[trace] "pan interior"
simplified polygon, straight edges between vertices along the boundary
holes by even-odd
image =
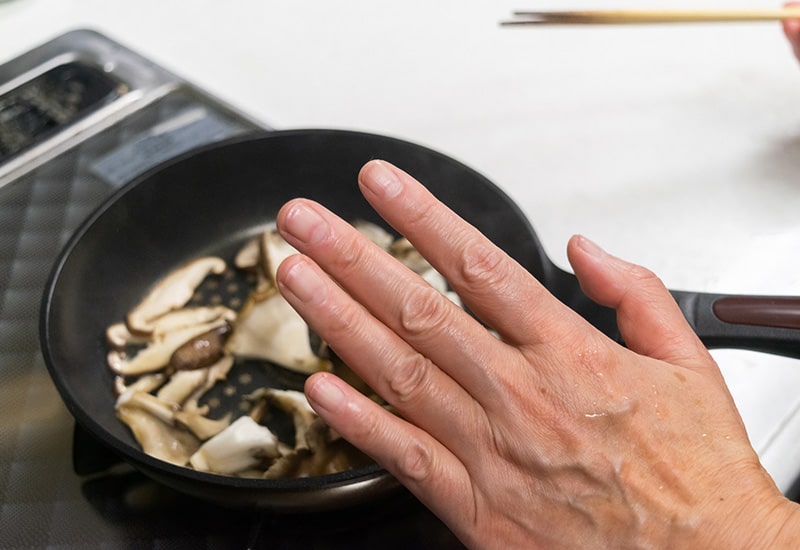
[[[361,196],[356,183],[359,170],[369,159],[382,158],[402,167],[429,187],[439,198],[492,239],[537,277],[544,277],[545,263],[531,226],[510,199],[486,179],[464,165],[431,150],[394,139],[353,132],[311,130],[268,133],[211,147],[181,158],[128,184],[101,206],[73,236],[55,266],[45,294],[42,312],[42,347],[49,370],[70,411],[84,427],[130,459],[177,474],[179,469],[146,456],[114,412],[113,376],[106,364],[106,348],[103,337],[106,327],[124,317],[158,279],[189,260],[210,253],[230,259],[240,244],[273,222],[280,207],[291,198],[305,197],[317,200],[347,220],[362,219],[386,226]],[[244,368],[241,379],[283,387],[300,387],[302,380],[279,371],[261,371],[253,381],[255,370]],[[258,479],[265,487],[271,482]]]

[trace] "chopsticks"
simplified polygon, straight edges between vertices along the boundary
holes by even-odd
[[[612,25],[635,24],[690,23],[748,22],[759,21],[777,21],[787,19],[800,19],[800,8],[778,8],[774,9],[693,10],[612,10],[590,11],[515,11],[512,19],[500,23],[505,26],[550,25]]]

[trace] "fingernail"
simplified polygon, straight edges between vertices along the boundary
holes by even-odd
[[[322,373],[308,379],[305,389],[308,398],[312,405],[315,404],[331,413],[335,413],[341,410],[345,402],[345,395],[328,374]]]
[[[589,239],[581,235],[577,235],[577,243],[580,248],[585,252],[591,256],[600,259],[607,257],[608,253],[595,243]]]
[[[317,271],[306,264],[305,261],[297,261],[289,269],[279,283],[283,287],[287,289],[302,302],[309,304],[319,304],[327,297],[327,287],[325,282],[320,276]]]
[[[300,202],[293,205],[285,217],[284,229],[293,236],[299,240],[306,243],[314,243],[322,241],[329,231],[329,227],[326,221],[313,209],[304,203]]]
[[[370,190],[377,195],[389,199],[394,198],[401,192],[403,185],[396,173],[392,170],[388,164],[379,160],[370,162],[366,165],[361,178],[362,183]]]

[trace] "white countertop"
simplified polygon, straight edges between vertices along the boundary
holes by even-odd
[[[0,0],[0,63],[68,30],[93,27],[276,128],[323,127],[356,129],[400,137],[438,149],[481,171],[517,200],[534,225],[547,252],[556,263],[566,268],[565,243],[572,233],[582,232],[618,255],[650,267],[672,288],[701,291],[800,295],[800,80],[800,70],[776,23],[636,27],[519,29],[501,28],[497,22],[519,8],[676,7],[676,2],[641,0],[623,2],[505,1],[326,1],[280,2],[269,0],[109,2],[105,0]],[[782,489],[787,490],[800,471],[800,361],[738,351],[716,351],[717,356],[761,458]],[[766,1],[706,0],[703,7],[775,7],[780,2]]]

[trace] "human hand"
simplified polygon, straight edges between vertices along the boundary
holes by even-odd
[[[797,59],[800,60],[800,19],[787,19],[782,22],[783,30],[790,44]],[[800,2],[787,2],[784,7],[800,7]]]
[[[791,525],[798,529],[798,507],[783,497],[760,465],[718,368],[662,284],[651,272],[613,257],[582,237],[571,238],[567,254],[586,294],[595,301],[615,309],[627,349],[609,339],[553,297],[530,274],[433,197],[409,175],[384,162],[369,162],[359,174],[360,189],[372,206],[437,268],[475,314],[501,337],[495,335],[320,205],[300,198],[287,204],[278,215],[278,226],[285,239],[303,253],[284,260],[277,275],[284,296],[347,364],[403,415],[396,417],[327,372],[310,376],[305,389],[312,407],[339,433],[373,457],[433,511],[467,544],[474,547],[691,546],[701,548],[775,546]]]

